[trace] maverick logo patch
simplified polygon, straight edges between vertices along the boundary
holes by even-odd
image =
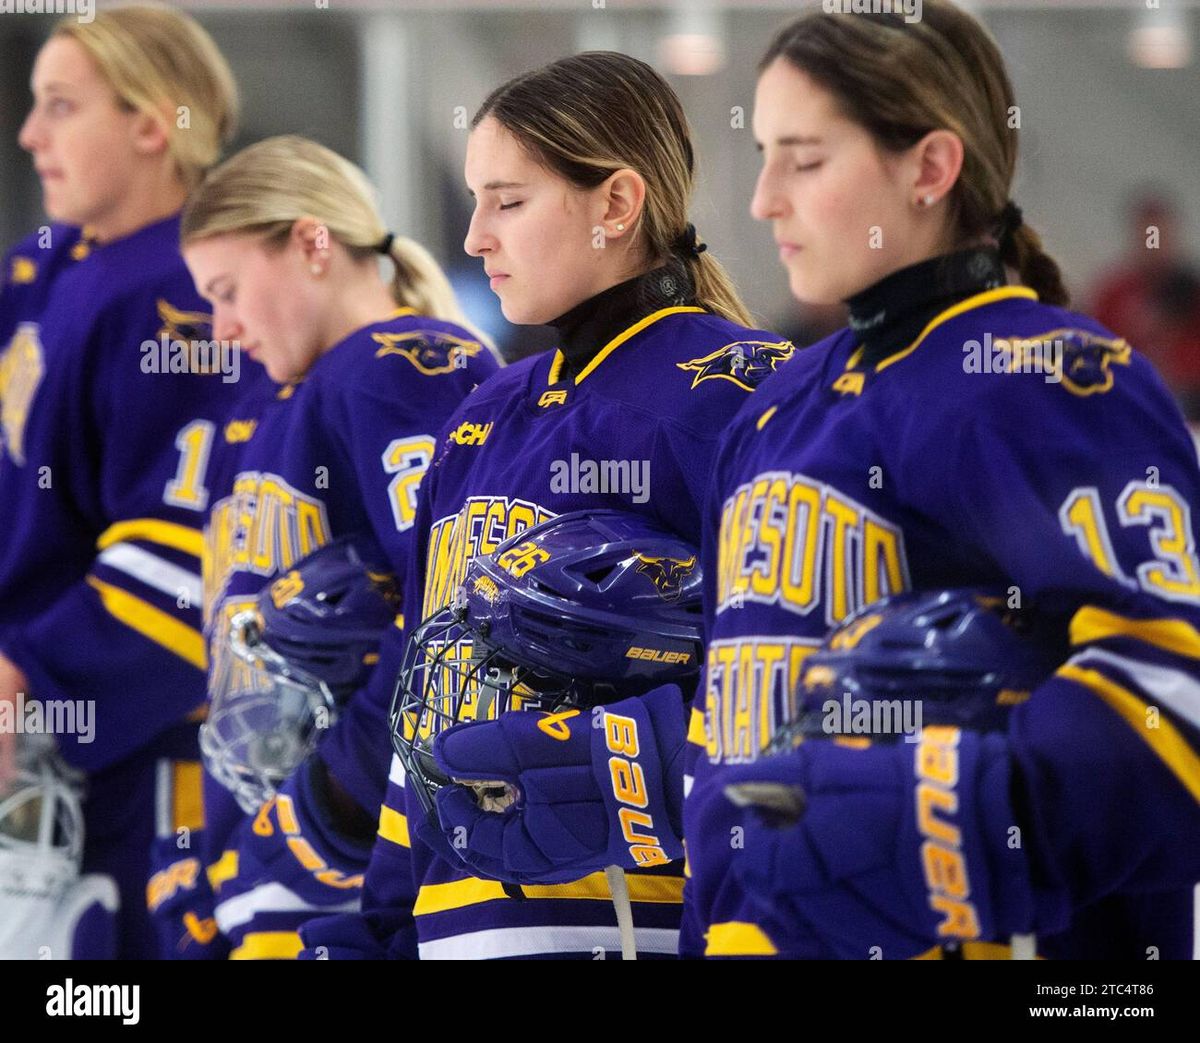
[[[694,390],[704,379],[727,379],[748,391],[753,390],[782,363],[792,358],[796,347],[790,342],[739,341],[722,347],[706,356],[677,364],[678,368],[695,373],[691,386]]]

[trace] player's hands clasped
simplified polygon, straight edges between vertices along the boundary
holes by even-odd
[[[1028,860],[1010,797],[1011,763],[1005,735],[933,726],[920,733],[920,741],[851,746],[824,739],[810,739],[791,752],[722,771],[710,781],[737,804],[745,804],[739,845],[722,856],[760,908],[763,924],[787,922],[798,939],[772,938],[783,947],[840,958],[910,958],[940,944],[970,940],[1008,942],[1011,935],[1030,931],[1035,907]],[[731,845],[727,836],[689,838],[693,861],[705,859],[704,845]]]
[[[596,708],[545,713],[513,710],[492,721],[459,724],[438,737],[432,749],[439,768],[449,777],[467,784],[445,786],[436,794],[442,837],[460,860],[478,874],[514,883],[570,881],[612,865],[631,867],[664,863],[681,856],[682,756],[686,738],[685,711],[678,687],[669,684],[647,695]]]

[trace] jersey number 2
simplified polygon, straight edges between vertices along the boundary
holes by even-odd
[[[392,440],[382,455],[382,461],[385,472],[394,475],[388,486],[389,499],[396,527],[400,531],[405,531],[413,525],[415,519],[419,484],[431,461],[435,447],[435,441],[426,435]]]

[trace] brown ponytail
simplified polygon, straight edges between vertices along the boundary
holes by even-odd
[[[668,83],[648,64],[617,52],[589,52],[566,58],[514,79],[494,90],[475,115],[472,126],[491,116],[547,168],[580,189],[594,188],[622,167],[637,171],[646,183],[646,194],[637,232],[643,237],[648,255],[657,263],[671,265],[690,278],[698,304],[742,326],[754,323],[724,267],[707,251],[697,251],[688,239],[688,209],[694,186],[695,168],[691,132],[677,96]]]
[[[1036,230],[1022,223],[1006,234],[1000,233],[1009,205],[1018,152],[1018,132],[1011,122],[1017,111],[1012,86],[998,47],[980,22],[948,0],[924,0],[921,20],[909,23],[903,14],[841,14],[812,9],[780,30],[760,63],[760,72],[781,57],[828,90],[837,100],[845,116],[868,130],[881,149],[897,153],[911,147],[933,129],[948,129],[964,142],[964,167],[950,197],[950,218],[958,245],[965,246],[990,237],[998,240],[1002,257],[1047,304],[1066,305],[1070,302],[1057,263],[1045,252]]]

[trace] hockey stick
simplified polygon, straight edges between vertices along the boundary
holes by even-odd
[[[619,865],[611,865],[605,868],[605,873],[617,918],[621,942],[622,960],[636,960],[637,956],[631,903],[624,871]]]
[[[1036,960],[1036,934],[1029,934],[1014,934],[1010,940],[1012,960]]]

